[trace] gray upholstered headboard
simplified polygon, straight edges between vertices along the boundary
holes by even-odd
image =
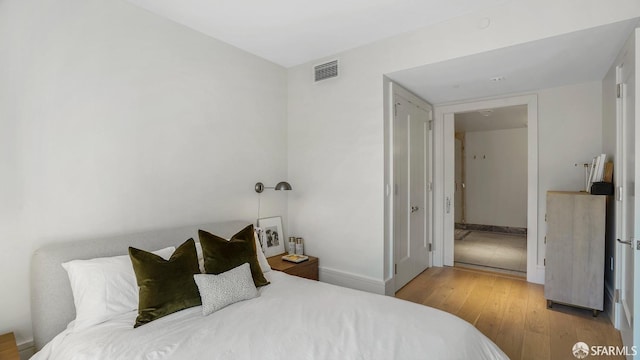
[[[193,238],[198,241],[197,230],[201,229],[209,231],[223,237],[230,237],[252,221],[231,221],[226,222],[197,225],[103,238],[49,244],[37,250],[32,257],[31,270],[31,309],[35,348],[39,350],[65,328],[75,317],[75,311],[71,289],[67,274],[61,265],[64,262],[75,259],[86,259],[127,254],[129,245],[145,249],[154,250],[168,246],[177,246],[189,238]]]

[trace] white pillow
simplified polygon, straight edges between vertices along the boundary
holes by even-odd
[[[254,230],[255,247],[256,245],[257,255],[258,261],[262,271],[264,273],[271,271],[271,268],[267,260],[259,240],[258,235]]]
[[[257,233],[254,230],[254,236],[257,255],[258,261],[261,269],[263,273],[271,271],[270,266],[266,258],[260,243]],[[196,249],[198,257],[199,267],[202,274],[206,273],[204,265],[204,260],[202,247],[200,242],[196,242]]]
[[[244,264],[223,273],[217,275],[211,274],[195,274],[194,278],[199,290],[202,302],[202,311],[205,316],[221,309],[229,305],[237,302],[254,298],[258,296],[258,292],[252,277],[249,263]]]
[[[101,323],[121,314],[138,309],[139,291],[131,261],[128,254],[121,256],[97,258],[86,260],[74,260],[61,264],[68,274],[73,295],[76,312],[76,318],[73,324],[74,332]],[[168,260],[175,250],[174,246],[152,252]]]
[[[195,244],[198,260],[200,272],[204,274],[206,271],[204,265],[204,258],[203,253],[202,246],[200,242],[196,242]]]

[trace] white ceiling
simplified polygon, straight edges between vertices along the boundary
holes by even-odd
[[[338,53],[343,51],[426,26],[511,1],[511,0],[327,0],[320,1],[296,0],[129,0],[128,1],[152,12],[204,33],[285,67],[289,67]]]
[[[283,66],[287,67],[330,56],[343,51],[469,13],[506,3],[513,0],[327,0],[321,2],[300,0],[127,0],[136,5]],[[626,21],[447,61],[387,74],[392,79],[433,104],[439,104],[463,100],[497,96],[598,80],[603,78],[632,29],[638,25],[638,19]],[[496,77],[505,77],[502,81],[490,81]]]
[[[525,128],[527,125],[527,105],[512,106],[490,109],[486,109],[482,111],[474,111],[455,114],[455,132],[462,132],[485,131],[508,129]]]
[[[433,104],[439,104],[462,100],[504,95],[560,86],[602,80],[630,33],[638,24],[638,19],[630,20],[514,46],[474,55],[387,74],[392,79]],[[501,81],[493,81],[489,79],[501,76],[505,78]]]

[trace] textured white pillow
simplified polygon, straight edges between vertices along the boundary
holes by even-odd
[[[254,236],[257,255],[258,261],[261,269],[263,273],[271,271],[271,268],[266,258],[260,243],[256,232],[254,232]],[[204,265],[203,251],[200,242],[196,242],[196,249],[198,257],[199,267],[202,274],[206,273]]]
[[[74,260],[61,264],[68,274],[73,295],[76,312],[76,316],[73,326],[74,331],[81,330],[108,320],[118,315],[134,310],[138,308],[139,291],[131,261],[128,255],[111,257],[97,258],[87,260]],[[152,252],[168,260],[175,250],[174,246]]]
[[[202,311],[205,316],[221,309],[229,305],[237,302],[254,298],[258,296],[258,292],[253,280],[249,264],[246,263],[226,272],[217,275],[211,274],[195,274],[194,278],[199,290],[202,302]]]

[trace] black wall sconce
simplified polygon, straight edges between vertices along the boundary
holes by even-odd
[[[287,182],[283,181],[278,183],[275,187],[265,187],[263,183],[259,182],[255,184],[255,191],[258,193],[262,193],[265,189],[284,190],[292,190],[292,189],[291,185]]]

